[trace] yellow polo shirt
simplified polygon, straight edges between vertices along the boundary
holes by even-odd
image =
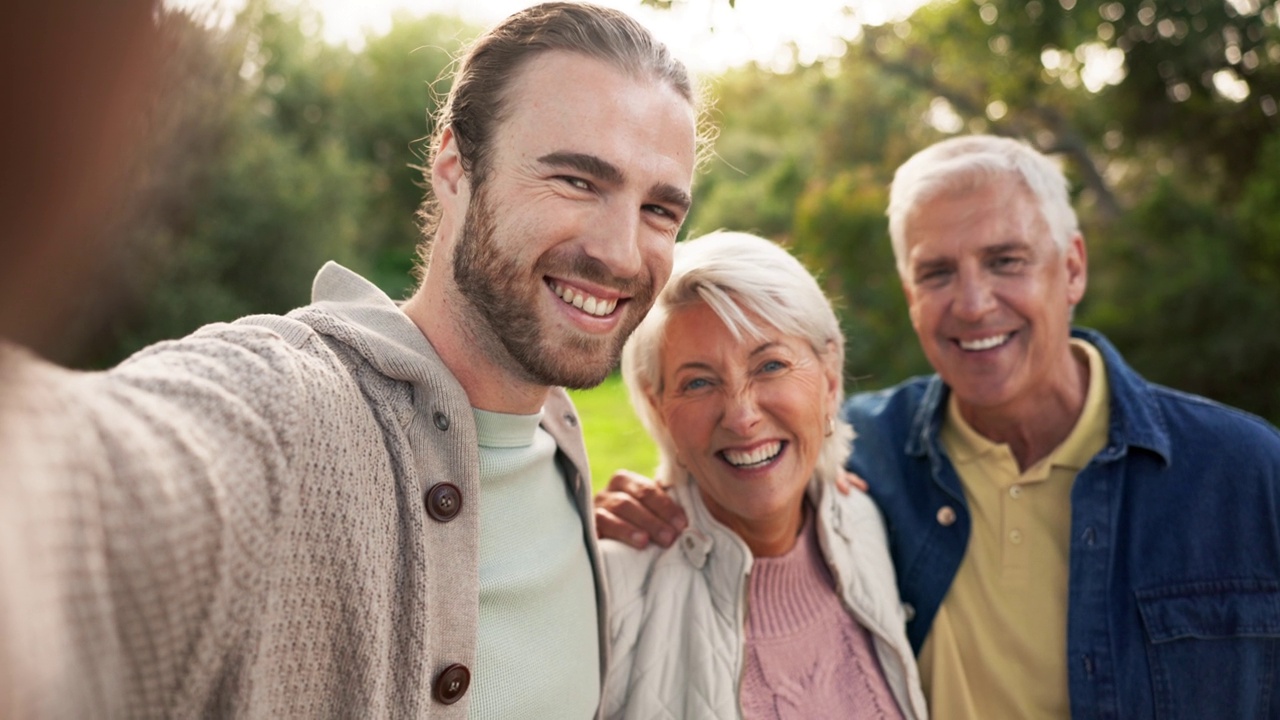
[[[962,419],[952,396],[940,439],[960,478],[973,522],[966,554],[931,627],[918,660],[931,715],[935,720],[1013,718],[1069,718],[1066,637],[1071,508],[1070,497],[1075,476],[1106,444],[1109,413],[1106,371],[1099,351],[1079,339],[1072,340],[1072,351],[1088,362],[1090,383],[1081,417],[1061,446],[1022,473],[1008,445],[993,443],[977,433]]]

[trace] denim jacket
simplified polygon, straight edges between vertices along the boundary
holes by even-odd
[[[1109,442],[1077,476],[1072,492],[1067,641],[1069,694],[1072,718],[1207,718],[1280,717],[1280,502],[1280,432],[1260,418],[1208,400],[1149,383],[1127,366],[1114,348],[1097,332],[1076,329],[1072,334],[1093,344],[1104,356],[1110,388]],[[917,653],[960,565],[972,523],[959,477],[939,441],[949,390],[937,375],[913,379],[885,391],[855,395],[843,411],[858,433],[848,467],[867,479],[885,518],[903,601],[908,607],[908,637]]]

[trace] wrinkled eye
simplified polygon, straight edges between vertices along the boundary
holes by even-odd
[[[684,383],[681,389],[688,390],[695,390],[710,386],[710,384],[705,378],[694,378]]]
[[[1021,267],[1025,263],[1021,257],[1013,256],[999,256],[992,263],[996,270],[1005,271],[1015,270]]]
[[[938,268],[936,269],[924,270],[916,274],[916,282],[919,284],[927,284],[941,282],[949,273],[949,270]]]
[[[592,184],[583,178],[573,176],[558,176],[561,180],[575,188],[584,191],[592,191]]]

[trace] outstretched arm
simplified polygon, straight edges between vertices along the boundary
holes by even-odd
[[[236,669],[235,655],[254,640],[257,629],[250,620],[261,606],[265,570],[272,566],[279,517],[295,508],[298,484],[291,482],[291,459],[307,433],[316,433],[311,399],[325,390],[299,380],[305,356],[262,329],[222,326],[142,351],[118,368],[102,373],[77,373],[52,366],[17,349],[0,346],[0,540],[6,547],[0,554],[0,717],[158,714],[197,715]]]

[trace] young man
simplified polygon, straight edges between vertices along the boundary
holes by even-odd
[[[1270,689],[1280,677],[1274,658],[1280,650],[1280,433],[1263,421],[1234,409],[1148,383],[1098,333],[1070,329],[1072,310],[1086,292],[1087,256],[1062,173],[1050,160],[1014,139],[979,136],[948,139],[917,154],[897,171],[890,196],[890,232],[914,329],[937,375],[849,399],[844,412],[858,433],[848,468],[865,478],[883,514],[931,714],[935,718],[1035,718],[1270,717],[1276,712]],[[642,515],[619,497],[605,497],[601,523]],[[646,524],[651,533],[675,530]]]
[[[599,704],[604,612],[578,417],[559,385],[586,387],[601,381],[670,272],[672,246],[689,205],[696,146],[696,100],[685,69],[642,27],[622,13],[585,4],[549,3],[515,14],[478,40],[460,64],[432,149],[424,283],[401,308],[356,274],[329,264],[316,277],[313,304],[283,316],[253,316],[146,349],[108,373],[72,373],[40,362],[9,346],[0,358],[0,442],[7,467],[0,481],[0,524],[19,546],[0,555],[0,626],[23,628],[13,643],[53,636],[44,664],[0,683],[22,692],[16,713],[62,716],[464,716],[589,717]],[[14,621],[14,608],[33,615]]]

